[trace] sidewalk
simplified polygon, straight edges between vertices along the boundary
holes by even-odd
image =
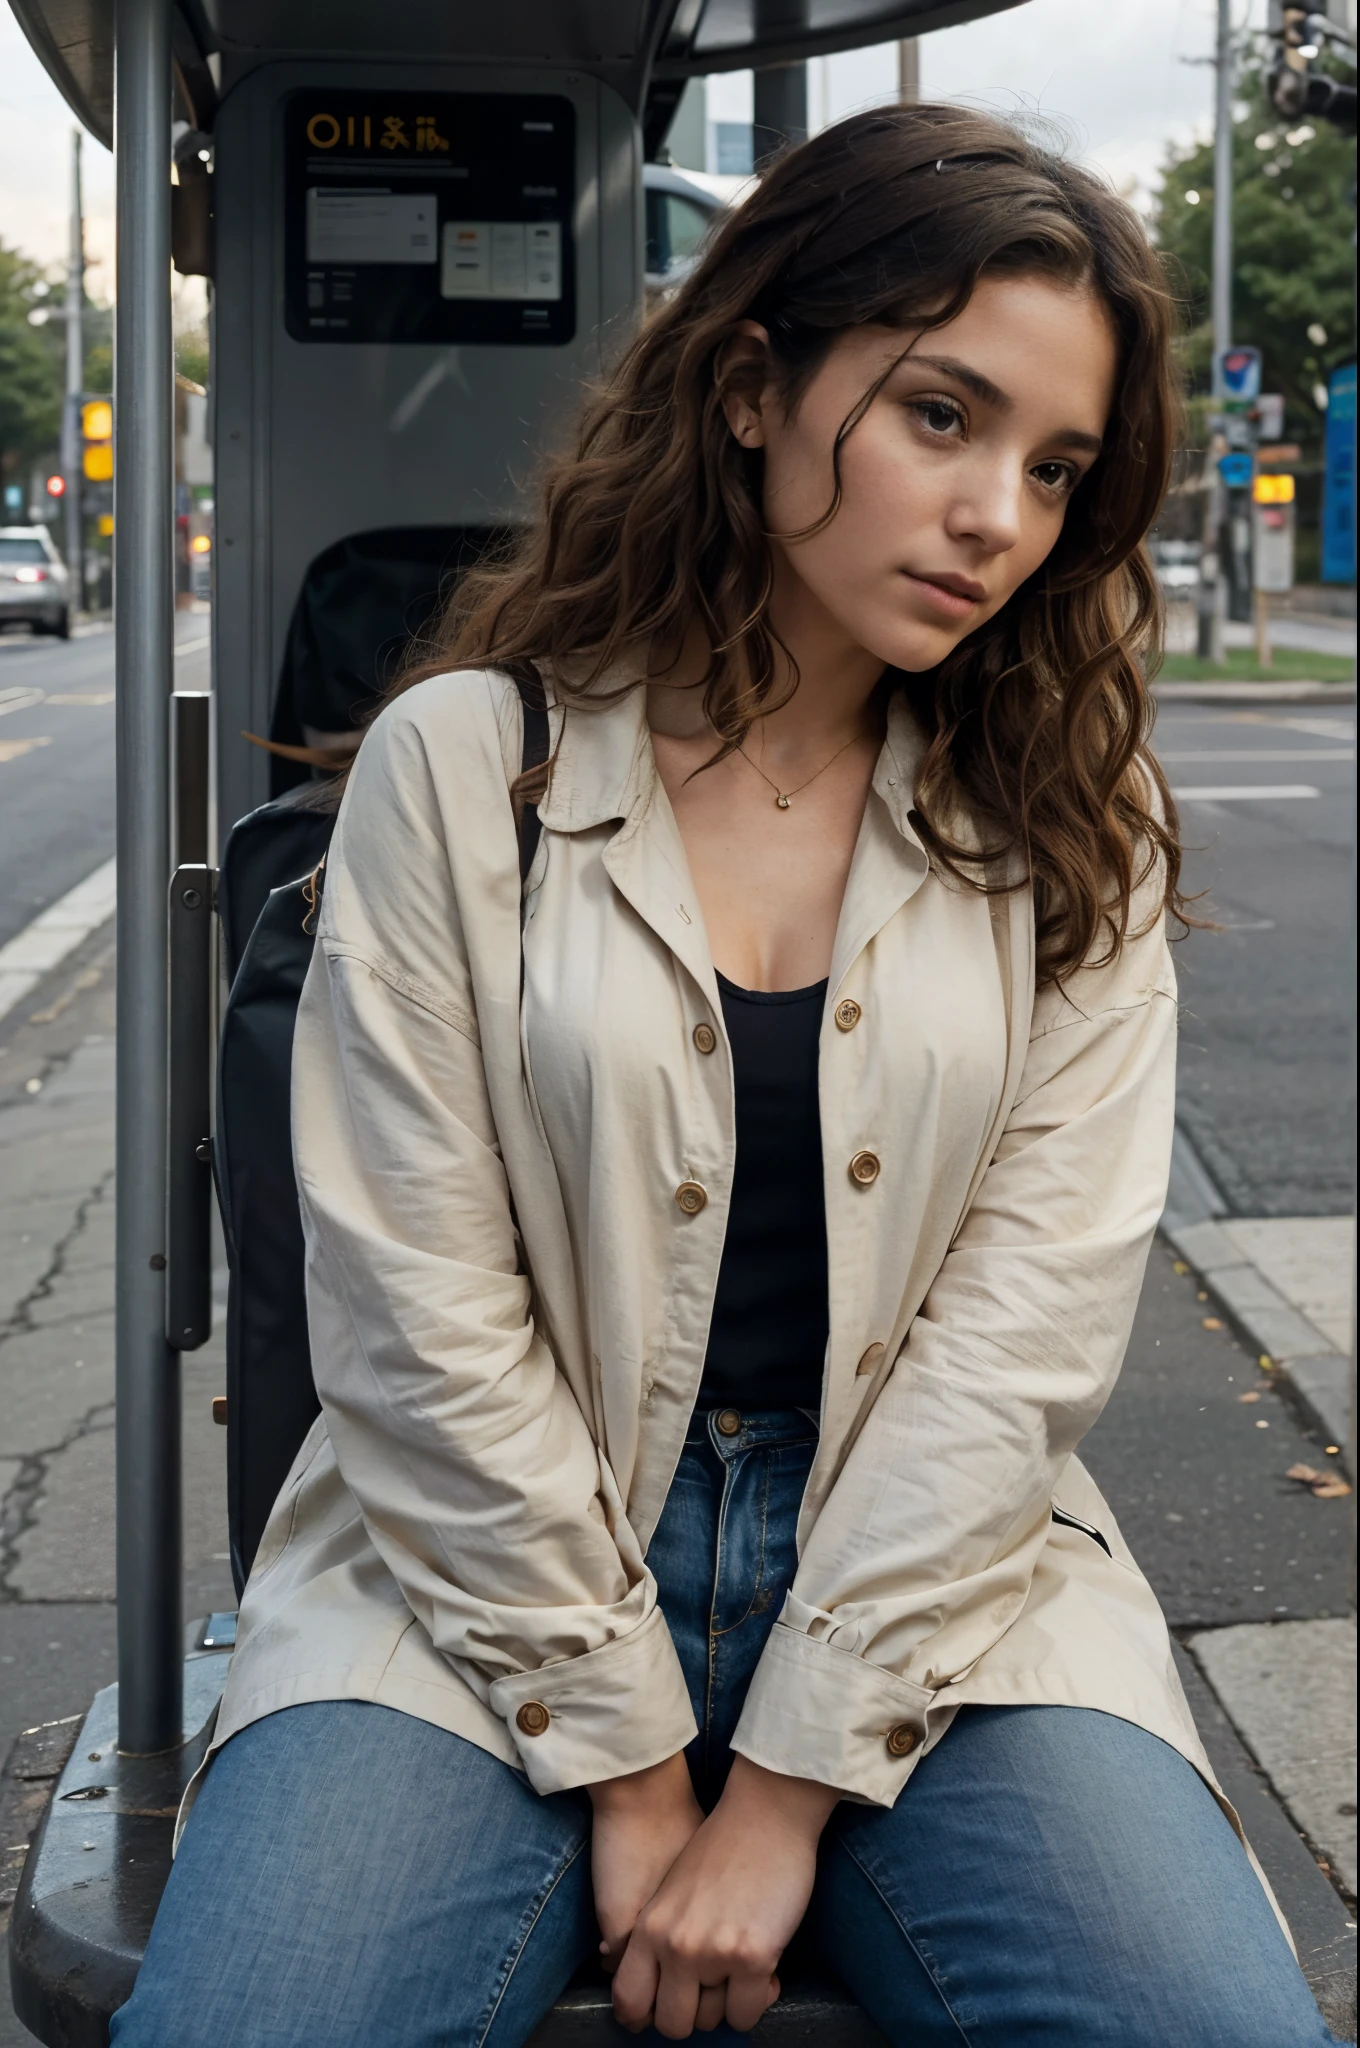
[[[1185,1134],[1178,1129],[1163,1236],[1201,1285],[1207,1327],[1226,1321],[1306,1426],[1318,1450],[1288,1467],[1285,1478],[1320,1499],[1344,1497],[1351,1490],[1354,1219],[1350,1216],[1244,1219],[1230,1216]],[[1357,1889],[1356,1700],[1357,1638],[1354,1617],[1244,1624],[1189,1634],[1185,1644],[1261,1771],[1326,1870],[1354,1906]],[[1247,1388],[1238,1401],[1258,1404],[1262,1389]]]

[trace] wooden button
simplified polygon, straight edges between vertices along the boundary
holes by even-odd
[[[890,1754],[899,1758],[909,1755],[917,1747],[919,1739],[918,1734],[908,1724],[899,1724],[890,1731],[886,1739]]]
[[[856,1376],[866,1376],[872,1374],[877,1368],[885,1352],[885,1345],[877,1342],[870,1345],[861,1356],[856,1371]]]
[[[852,999],[845,999],[837,1005],[834,1014],[835,1023],[842,1032],[850,1032],[860,1020],[862,1013],[861,1006]]]
[[[700,1054],[709,1055],[715,1050],[717,1039],[716,1034],[708,1023],[701,1022],[695,1026],[692,1035],[693,1043]]]
[[[226,1426],[228,1422],[228,1401],[225,1395],[212,1396],[211,1409],[212,1419],[215,1424]]]
[[[868,1150],[861,1150],[854,1155],[849,1164],[849,1174],[858,1185],[869,1186],[878,1178],[881,1168],[877,1155]]]
[[[742,1419],[740,1413],[732,1408],[720,1410],[715,1419],[718,1431],[725,1436],[734,1436],[739,1433],[742,1427]]]
[[[685,1181],[680,1184],[675,1193],[676,1203],[684,1214],[692,1216],[697,1214],[706,1206],[708,1198],[707,1193],[701,1184],[693,1181]]]
[[[521,1706],[516,1715],[516,1725],[525,1737],[538,1737],[547,1731],[551,1719],[549,1711],[540,1701],[528,1701]]]

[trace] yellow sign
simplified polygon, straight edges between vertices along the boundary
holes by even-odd
[[[1295,477],[1291,474],[1258,474],[1253,484],[1253,500],[1258,504],[1289,504],[1295,501]]]
[[[111,403],[105,399],[95,399],[83,404],[81,411],[82,435],[87,442],[106,442],[112,439],[113,431],[113,413]]]
[[[85,447],[83,454],[83,468],[85,477],[92,482],[107,482],[113,479],[114,471],[114,461],[113,448],[111,442],[95,442]]]
[[[98,519],[97,527],[100,537],[105,538],[112,537],[114,530],[114,520],[112,514],[101,514]]]
[[[372,149],[375,145],[387,152],[448,153],[450,141],[439,133],[435,114],[416,114],[413,129],[408,124],[410,117],[402,115],[346,115],[343,119],[329,112],[318,112],[309,118],[305,133],[313,149],[328,151],[343,143],[348,148]],[[381,127],[375,136],[375,120]]]

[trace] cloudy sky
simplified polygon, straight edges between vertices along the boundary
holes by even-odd
[[[1005,109],[1036,109],[1065,123],[1076,150],[1146,202],[1167,142],[1208,130],[1212,100],[1212,72],[1199,62],[1213,47],[1214,0],[1028,0],[1008,12],[926,38],[922,47],[923,92],[932,97],[958,98]],[[0,239],[47,263],[58,264],[64,252],[72,118],[31,53],[8,6],[0,0]],[[829,58],[812,91],[831,118],[896,94],[896,49],[890,45]],[[112,159],[96,142],[86,139],[87,249],[94,265],[90,288],[99,296],[112,295]],[[711,81],[709,112],[713,118],[749,118],[749,74]],[[1264,23],[1265,0],[1236,0],[1235,17],[1255,27]]]

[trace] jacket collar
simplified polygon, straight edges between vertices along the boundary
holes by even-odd
[[[618,663],[602,679],[597,696],[551,706],[554,749],[551,782],[538,810],[545,829],[570,833],[631,819],[655,800],[658,778],[645,715],[646,699],[640,667]],[[890,698],[885,739],[871,783],[899,837],[924,858],[924,851],[910,819],[915,783],[925,741],[902,691]]]

